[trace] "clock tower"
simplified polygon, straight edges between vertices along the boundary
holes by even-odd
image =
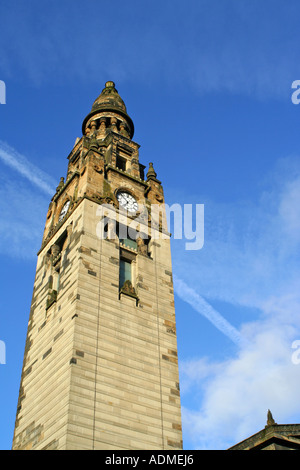
[[[113,82],[108,81],[82,124],[82,137],[77,139],[68,157],[67,177],[61,179],[49,205],[41,247],[39,251],[24,356],[12,449],[105,450],[174,450],[182,448],[181,418],[175,317],[170,246],[170,237],[165,225],[164,196],[163,189],[151,162],[148,169],[139,160],[139,145],[133,141],[134,125]]]

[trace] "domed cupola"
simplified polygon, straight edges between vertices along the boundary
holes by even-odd
[[[105,87],[93,103],[91,111],[83,121],[82,128],[83,135],[89,135],[97,131],[101,134],[106,133],[109,129],[124,135],[129,138],[132,139],[134,132],[134,126],[130,117],[128,116],[126,107],[124,102],[118,93],[118,92],[113,81],[107,81]]]

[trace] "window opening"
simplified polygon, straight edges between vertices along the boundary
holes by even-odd
[[[116,164],[116,165],[119,170],[126,171],[126,159],[122,157],[118,156],[117,155]]]
[[[120,261],[119,283],[119,285],[120,289],[122,289],[126,281],[129,281],[132,285],[132,270],[131,261],[123,258],[121,258]]]

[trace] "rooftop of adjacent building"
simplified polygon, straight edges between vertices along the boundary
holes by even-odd
[[[300,424],[277,424],[273,418],[272,413],[268,409],[267,422],[265,428],[251,436],[229,448],[228,450],[300,450]]]

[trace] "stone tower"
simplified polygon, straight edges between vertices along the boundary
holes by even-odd
[[[139,161],[139,145],[133,141],[134,125],[113,82],[108,82],[82,124],[83,136],[77,140],[68,158],[67,178],[62,178],[49,205],[41,248],[38,253],[36,273],[24,357],[13,443],[13,449],[60,449],[153,450],[182,448],[181,419],[175,317],[169,235],[164,224],[165,217],[163,190],[151,163],[145,175],[145,167]]]

